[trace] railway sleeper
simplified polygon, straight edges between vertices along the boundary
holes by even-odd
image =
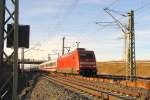
[[[102,99],[104,100],[109,100],[109,96],[107,95],[106,97],[106,94],[102,93],[100,93],[96,95],[97,97],[97,95],[101,94],[101,96],[95,98],[104,98]],[[82,94],[84,92],[85,95],[85,90],[80,90],[83,91]],[[92,95],[94,94],[92,92],[92,94],[90,95],[96,96],[95,95],[96,94]],[[102,96],[103,96],[104,97],[102,97]]]
[[[101,89],[106,90],[108,87],[108,90],[111,90],[118,93],[119,94],[120,93],[121,94],[128,95],[133,97],[133,96],[137,98],[140,97],[144,98],[143,97],[143,95],[141,91],[137,91],[137,89],[129,88],[131,87],[122,86],[110,83],[104,83],[100,82],[99,84],[100,86],[97,85],[95,86],[96,88],[101,87]],[[71,76],[75,78],[70,78],[73,79],[81,80],[83,83],[83,79],[87,81],[88,79],[89,81],[88,82],[84,82],[89,85],[92,83],[94,84],[96,82],[90,81],[93,80],[94,79],[87,77],[89,78],[85,77],[77,76]],[[69,76],[67,76],[68,78],[66,79],[70,79]],[[150,97],[146,95],[148,99]],[[66,78],[65,76],[64,78]],[[96,80],[95,78],[94,80]]]
[[[106,91],[103,92],[103,90],[99,90],[96,88],[88,86],[88,87],[86,86],[88,85],[84,86],[83,85],[82,83],[83,88],[84,87],[91,89],[100,93],[102,92],[103,93],[107,94],[107,92],[108,92],[109,95],[115,96],[119,98],[121,97],[122,99],[122,97],[127,98],[131,98],[133,97],[125,96],[121,96],[117,94],[112,95],[114,94],[110,91]],[[81,87],[81,84],[77,83],[79,82],[74,82],[74,83],[71,81],[60,78],[59,79],[61,80],[73,83],[73,84],[80,85]],[[97,93],[96,95],[98,95]]]
[[[117,91],[118,93],[122,93],[123,92],[123,94],[128,94],[129,93],[129,95],[136,96],[136,97],[139,97],[140,96],[140,93],[134,90],[131,91],[132,90],[122,89],[121,85],[119,88],[118,86],[113,84],[113,85],[110,85],[110,83],[108,84],[107,85],[105,84],[102,87],[106,87],[102,89],[112,90],[111,91]],[[95,87],[100,87],[97,85]],[[105,85],[106,85],[106,86]],[[113,89],[114,88],[114,89]]]
[[[105,90],[118,93],[118,94],[131,95],[129,96],[139,97],[139,93],[131,91],[125,90],[123,91],[125,92],[122,92],[123,90],[118,89],[120,90],[117,89],[117,90],[112,89],[112,85],[111,87],[107,86],[102,86],[103,90]],[[94,86],[93,84],[92,86]],[[67,77],[67,79],[68,79],[68,78]]]

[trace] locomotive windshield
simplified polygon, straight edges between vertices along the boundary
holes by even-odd
[[[92,53],[81,53],[80,55],[80,59],[91,59],[95,58],[94,54]]]

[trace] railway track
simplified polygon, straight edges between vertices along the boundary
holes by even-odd
[[[119,80],[126,80],[128,78],[129,80],[129,75],[128,77],[121,75],[113,75],[105,74],[103,75],[96,75],[96,77],[108,79],[112,79],[116,80],[114,79]],[[150,77],[148,77],[136,76],[135,79],[141,79],[146,80],[150,80]]]
[[[43,75],[43,79],[44,78],[54,83],[65,87],[66,88],[78,93],[83,94],[88,96],[91,95],[96,98],[106,99],[108,100],[113,98],[114,100],[119,99],[130,100],[145,99],[149,98],[149,92],[145,90],[142,90],[142,92],[136,89],[122,86],[109,83],[98,82],[93,80],[87,80],[86,78],[76,77],[68,75],[67,76],[63,75],[59,75],[55,74],[53,75],[49,74],[51,75]]]

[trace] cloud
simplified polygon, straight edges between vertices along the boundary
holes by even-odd
[[[45,1],[40,0],[34,1],[34,2],[30,0],[24,0],[24,3],[22,3],[21,10],[20,14],[22,19],[28,19],[23,21],[27,23],[27,21],[32,23],[32,29],[31,37],[32,42],[35,41],[33,42],[40,40],[42,45],[36,46],[37,50],[32,50],[26,53],[26,57],[31,58],[47,59],[48,54],[51,53],[55,53],[52,51],[56,50],[56,51],[61,53],[62,43],[62,36],[66,35],[66,45],[69,46],[75,47],[75,43],[76,41],[80,41],[80,47],[84,47],[90,50],[94,50],[96,54],[97,59],[100,60],[104,60],[121,59],[123,54],[123,40],[117,40],[117,38],[122,36],[123,34],[120,30],[116,31],[107,29],[108,30],[101,31],[95,34],[91,33],[90,31],[95,29],[96,25],[94,26],[82,25],[84,20],[86,22],[92,19],[87,19],[85,18],[90,17],[89,13],[88,8],[96,7],[98,8],[99,7],[103,8],[105,4],[107,4],[115,0],[43,0]],[[149,52],[147,49],[149,46],[150,35],[149,34],[150,30],[137,30],[135,31],[136,37],[136,46],[137,58],[143,58],[141,59],[150,57]],[[81,16],[79,13],[75,16],[75,12],[70,18],[71,21],[66,20],[66,16],[69,16],[77,6],[78,8],[81,12]],[[54,24],[62,26],[62,28],[61,29],[53,27],[52,24]],[[78,24],[80,29],[77,30],[71,28],[76,27],[76,24]],[[149,20],[148,16],[141,20]],[[82,16],[82,14],[86,14],[88,16]],[[141,27],[141,23],[138,26],[138,28]],[[93,11],[94,12],[90,15],[95,14],[93,9]],[[65,33],[72,33],[70,34],[63,34]],[[74,17],[78,15],[80,16],[78,17]],[[142,26],[146,27],[142,23]],[[55,30],[52,33],[51,30]],[[26,5],[23,4],[26,2]],[[51,17],[53,16],[54,18]],[[74,33],[77,32],[79,33]]]
[[[57,53],[53,51],[56,50],[54,51],[58,50],[59,52],[60,48],[60,43],[61,45],[60,41],[61,42],[59,38],[53,37],[52,37],[50,38],[48,39],[50,40],[46,40],[40,43],[42,45],[38,45],[34,48],[36,49],[30,50],[30,51],[26,53],[26,58],[31,58],[31,59],[35,58],[42,59],[47,59],[48,55],[48,54]]]
[[[120,58],[120,57],[122,53],[122,43],[120,44],[121,43],[117,41],[112,39],[109,39],[110,37],[105,36],[101,38],[93,36],[87,37],[79,35],[68,34],[67,36],[66,34],[65,46],[70,47],[72,47],[71,51],[72,49],[73,51],[76,47],[76,43],[74,42],[80,42],[80,47],[82,48],[86,48],[88,50],[94,50],[96,54],[98,60],[102,59],[100,58],[107,59]],[[26,57],[32,58],[47,59],[48,54],[53,53],[59,52],[61,55],[62,44],[62,40],[63,34],[55,37],[50,37],[49,39],[42,42],[41,41],[42,46],[37,46],[37,50],[38,49],[40,50],[28,52]],[[121,53],[118,53],[118,49],[119,51]]]
[[[66,39],[65,46],[69,47],[70,46],[73,48],[70,50],[74,50],[76,47],[76,46],[75,42],[78,41],[80,42],[80,46],[81,48],[85,48],[88,50],[94,50],[95,52],[96,57],[98,61],[107,60],[119,60],[123,59],[124,52],[123,51],[124,49],[123,44],[123,40],[115,40],[116,37],[119,36],[119,32],[118,34],[112,33],[110,35],[105,33],[101,37],[96,35],[92,35],[86,36],[86,34],[84,35],[72,35],[76,33],[72,33],[72,34],[62,34],[58,36],[50,37],[48,39],[41,42],[39,43],[42,45],[37,45],[35,49],[36,50],[31,50],[25,53],[25,57],[27,58],[34,59],[45,59],[45,61],[48,57],[48,54],[53,54],[59,52],[61,55],[62,43],[62,37],[65,35],[66,37]],[[149,30],[141,30],[137,32],[136,33],[136,58],[139,59],[149,59],[150,55],[149,56],[150,49],[146,48],[147,47],[149,46],[149,42],[150,38],[149,34]],[[52,55],[52,58],[56,58],[58,56],[56,55]],[[29,47],[33,47],[32,45]],[[143,46],[144,45],[145,45],[147,46]],[[143,47],[141,48],[142,45]]]

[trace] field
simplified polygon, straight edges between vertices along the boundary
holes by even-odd
[[[98,74],[103,74],[118,75],[126,75],[126,70],[125,63],[121,61],[107,61],[109,62],[105,61],[107,62],[97,62],[98,72]],[[148,77],[150,77],[150,61],[137,61],[136,64],[137,76]]]

